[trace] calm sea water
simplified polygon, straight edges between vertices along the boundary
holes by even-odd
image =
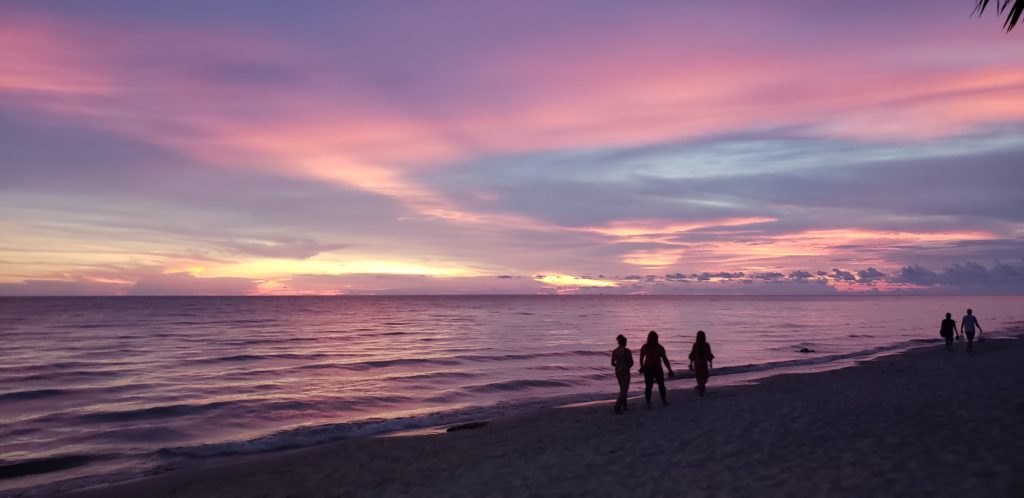
[[[611,398],[617,387],[608,361],[616,334],[625,334],[636,353],[649,330],[656,330],[682,374],[695,330],[705,330],[717,356],[711,386],[791,371],[821,370],[938,339],[938,324],[947,310],[959,318],[967,307],[974,307],[985,330],[994,333],[1024,319],[1024,297],[881,297],[439,296],[435,297],[129,298],[0,298],[0,494],[60,481],[80,484],[122,478],[183,459],[297,447],[337,440],[449,424],[570,402]],[[693,382],[684,375],[669,385],[688,386]],[[642,390],[642,380],[634,376],[634,393]]]

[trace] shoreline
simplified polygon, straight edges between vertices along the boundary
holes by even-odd
[[[608,392],[586,392],[521,400],[510,404],[484,405],[449,411],[432,412],[418,416],[301,426],[263,435],[252,439],[163,448],[148,455],[137,455],[109,461],[82,455],[46,460],[37,460],[11,466],[55,467],[56,473],[37,470],[15,478],[27,479],[32,483],[0,490],[0,497],[17,496],[29,497],[50,496],[55,493],[87,487],[114,485],[161,473],[166,469],[192,465],[198,460],[229,461],[242,457],[323,446],[354,439],[401,437],[413,435],[443,434],[452,427],[492,420],[499,417],[521,417],[557,408],[603,404],[609,397]],[[880,357],[895,354],[938,341],[919,338],[858,351],[844,353],[808,354],[805,358],[719,367],[714,379],[719,387],[750,385],[778,375],[803,375],[850,367]],[[665,378],[669,389],[693,382],[693,373],[683,369],[673,378]],[[643,376],[635,375],[631,391],[633,403],[642,398]],[[326,432],[353,427],[363,434],[351,434],[347,431],[337,436],[322,436]],[[89,467],[82,472],[73,470],[78,465],[63,466],[64,460],[83,462]],[[76,477],[61,474],[67,467],[78,473]],[[371,428],[378,425],[395,425],[395,428]],[[997,337],[1008,332],[995,332],[988,335]],[[615,382],[610,372],[608,382]]]
[[[196,461],[208,459],[213,462],[233,461],[239,458],[323,446],[350,440],[440,434],[468,424],[487,423],[496,418],[519,418],[553,409],[604,404],[610,395],[606,392],[587,392],[568,395],[534,399],[508,405],[486,405],[446,412],[425,414],[427,420],[435,418],[450,419],[444,422],[434,421],[423,424],[411,419],[406,427],[376,430],[362,435],[316,436],[319,441],[295,441],[294,437],[307,431],[319,433],[339,427],[401,423],[403,418],[306,426],[264,435],[254,439],[161,449],[148,457],[163,460],[145,465],[145,456],[128,457],[139,461],[94,461],[90,456],[72,455],[71,460],[88,462],[93,468],[77,477],[62,476],[60,470],[47,481],[48,471],[28,473],[24,477],[36,483],[0,490],[0,498],[11,496],[36,497],[88,487],[115,485],[162,473],[169,469],[193,465]],[[718,387],[752,385],[777,375],[804,375],[846,368],[881,357],[895,354],[938,341],[926,339],[912,339],[875,348],[847,353],[835,353],[822,356],[810,354],[804,359],[727,366],[716,369],[715,381]],[[673,378],[665,378],[668,389],[693,382],[693,373],[683,369]],[[635,375],[630,400],[635,403],[642,402],[643,376]],[[55,461],[36,460],[27,464],[37,466],[60,465],[66,458]],[[989,333],[997,337],[1008,332]],[[165,461],[160,455],[174,455]],[[245,449],[250,443],[255,449]],[[609,383],[614,381],[609,373]]]
[[[452,432],[353,439],[305,448],[197,461],[138,480],[96,487],[62,495],[81,498],[105,496],[235,496],[434,495],[607,494],[621,484],[630,494],[919,494],[1020,495],[1024,488],[1024,453],[1015,450],[1024,445],[1024,338],[1018,329],[981,343],[973,354],[941,352],[941,342],[874,358],[851,367],[815,373],[778,374],[749,385],[716,387],[713,375],[708,398],[698,398],[685,381],[669,383],[669,407],[645,410],[632,398],[632,410],[624,416],[611,415],[611,400],[491,419],[486,426]],[[666,476],[661,482],[638,477],[643,474],[657,475],[659,467]],[[948,378],[936,376],[934,369],[955,369]],[[949,440],[947,447],[936,446],[936,438]],[[946,410],[953,420],[939,416]]]

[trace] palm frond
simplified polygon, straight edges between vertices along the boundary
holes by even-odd
[[[999,15],[1006,15],[1004,24],[1004,28],[1008,33],[1017,25],[1024,10],[1024,0],[995,0],[996,10]],[[976,5],[971,15],[981,15],[988,6],[991,0],[976,0]]]

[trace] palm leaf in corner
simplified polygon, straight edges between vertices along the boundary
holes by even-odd
[[[998,14],[1002,15],[1005,13],[1006,16],[1004,24],[1004,28],[1008,33],[1015,27],[1024,11],[1024,0],[995,0],[996,9]],[[989,4],[991,0],[976,0],[976,5],[972,14],[981,15]]]

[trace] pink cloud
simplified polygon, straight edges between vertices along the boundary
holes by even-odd
[[[751,18],[737,21],[716,10],[706,19],[681,11],[637,10],[638,14],[569,26],[453,49],[434,63],[431,50],[414,52],[428,61],[401,59],[403,49],[360,66],[365,50],[345,38],[263,35],[241,24],[179,28],[150,24],[136,26],[15,13],[0,19],[0,102],[34,117],[98,128],[167,149],[212,167],[244,169],[341,184],[398,200],[410,211],[409,221],[436,220],[485,232],[525,230],[569,237],[564,253],[628,242],[643,246],[609,253],[612,269],[725,266],[749,267],[794,265],[850,256],[839,244],[939,243],[996,237],[961,232],[892,234],[836,230],[689,244],[672,240],[682,233],[703,228],[772,220],[752,217],[711,225],[670,220],[619,220],[591,228],[565,227],[517,213],[474,210],[432,187],[426,179],[437,170],[491,155],[636,146],[716,135],[788,127],[810,136],[887,142],[949,136],[993,125],[1024,121],[1022,49],[1018,43],[988,47],[994,36],[970,27],[951,31],[951,21],[932,18],[923,26],[881,23],[877,33],[856,22],[827,35],[809,28],[798,9],[755,8]],[[210,279],[178,274],[140,276],[131,293],[247,293],[276,289],[248,279]],[[419,280],[395,288],[463,288],[454,281]],[[32,284],[44,288],[84,289],[96,284],[69,280]],[[466,289],[487,289],[496,283],[463,279]],[[501,282],[498,288],[537,290],[537,285]],[[523,257],[538,266],[548,254]],[[500,240],[487,247],[507,247]]]
[[[706,42],[718,38],[718,27],[699,27],[682,37],[668,21],[649,20],[607,37],[579,28],[473,56],[471,73],[421,75],[424,84],[438,87],[436,101],[406,103],[336,67],[332,51],[293,40],[254,38],[250,33],[194,30],[185,38],[173,30],[135,30],[122,26],[115,32],[86,24],[38,18],[5,22],[0,48],[7,62],[1,89],[51,96],[29,102],[218,163],[242,165],[256,158],[284,172],[318,175],[307,163],[333,157],[342,178],[362,169],[384,168],[397,177],[422,168],[482,154],[531,150],[641,144],[741,130],[811,124],[815,133],[853,137],[918,138],[960,132],[980,124],[1024,120],[1024,104],[1014,97],[1024,86],[1024,68],[994,63],[937,64],[932,53],[947,48],[961,54],[964,44],[985,51],[988,39],[927,32],[899,52],[885,51],[889,38],[832,41],[831,54],[756,41],[753,36],[719,45]],[[203,67],[231,63],[265,64],[296,75],[295,81],[285,85],[246,85],[196,76]],[[1007,57],[1024,55],[1024,49],[1003,49]],[[432,108],[425,114],[415,109],[421,105]]]

